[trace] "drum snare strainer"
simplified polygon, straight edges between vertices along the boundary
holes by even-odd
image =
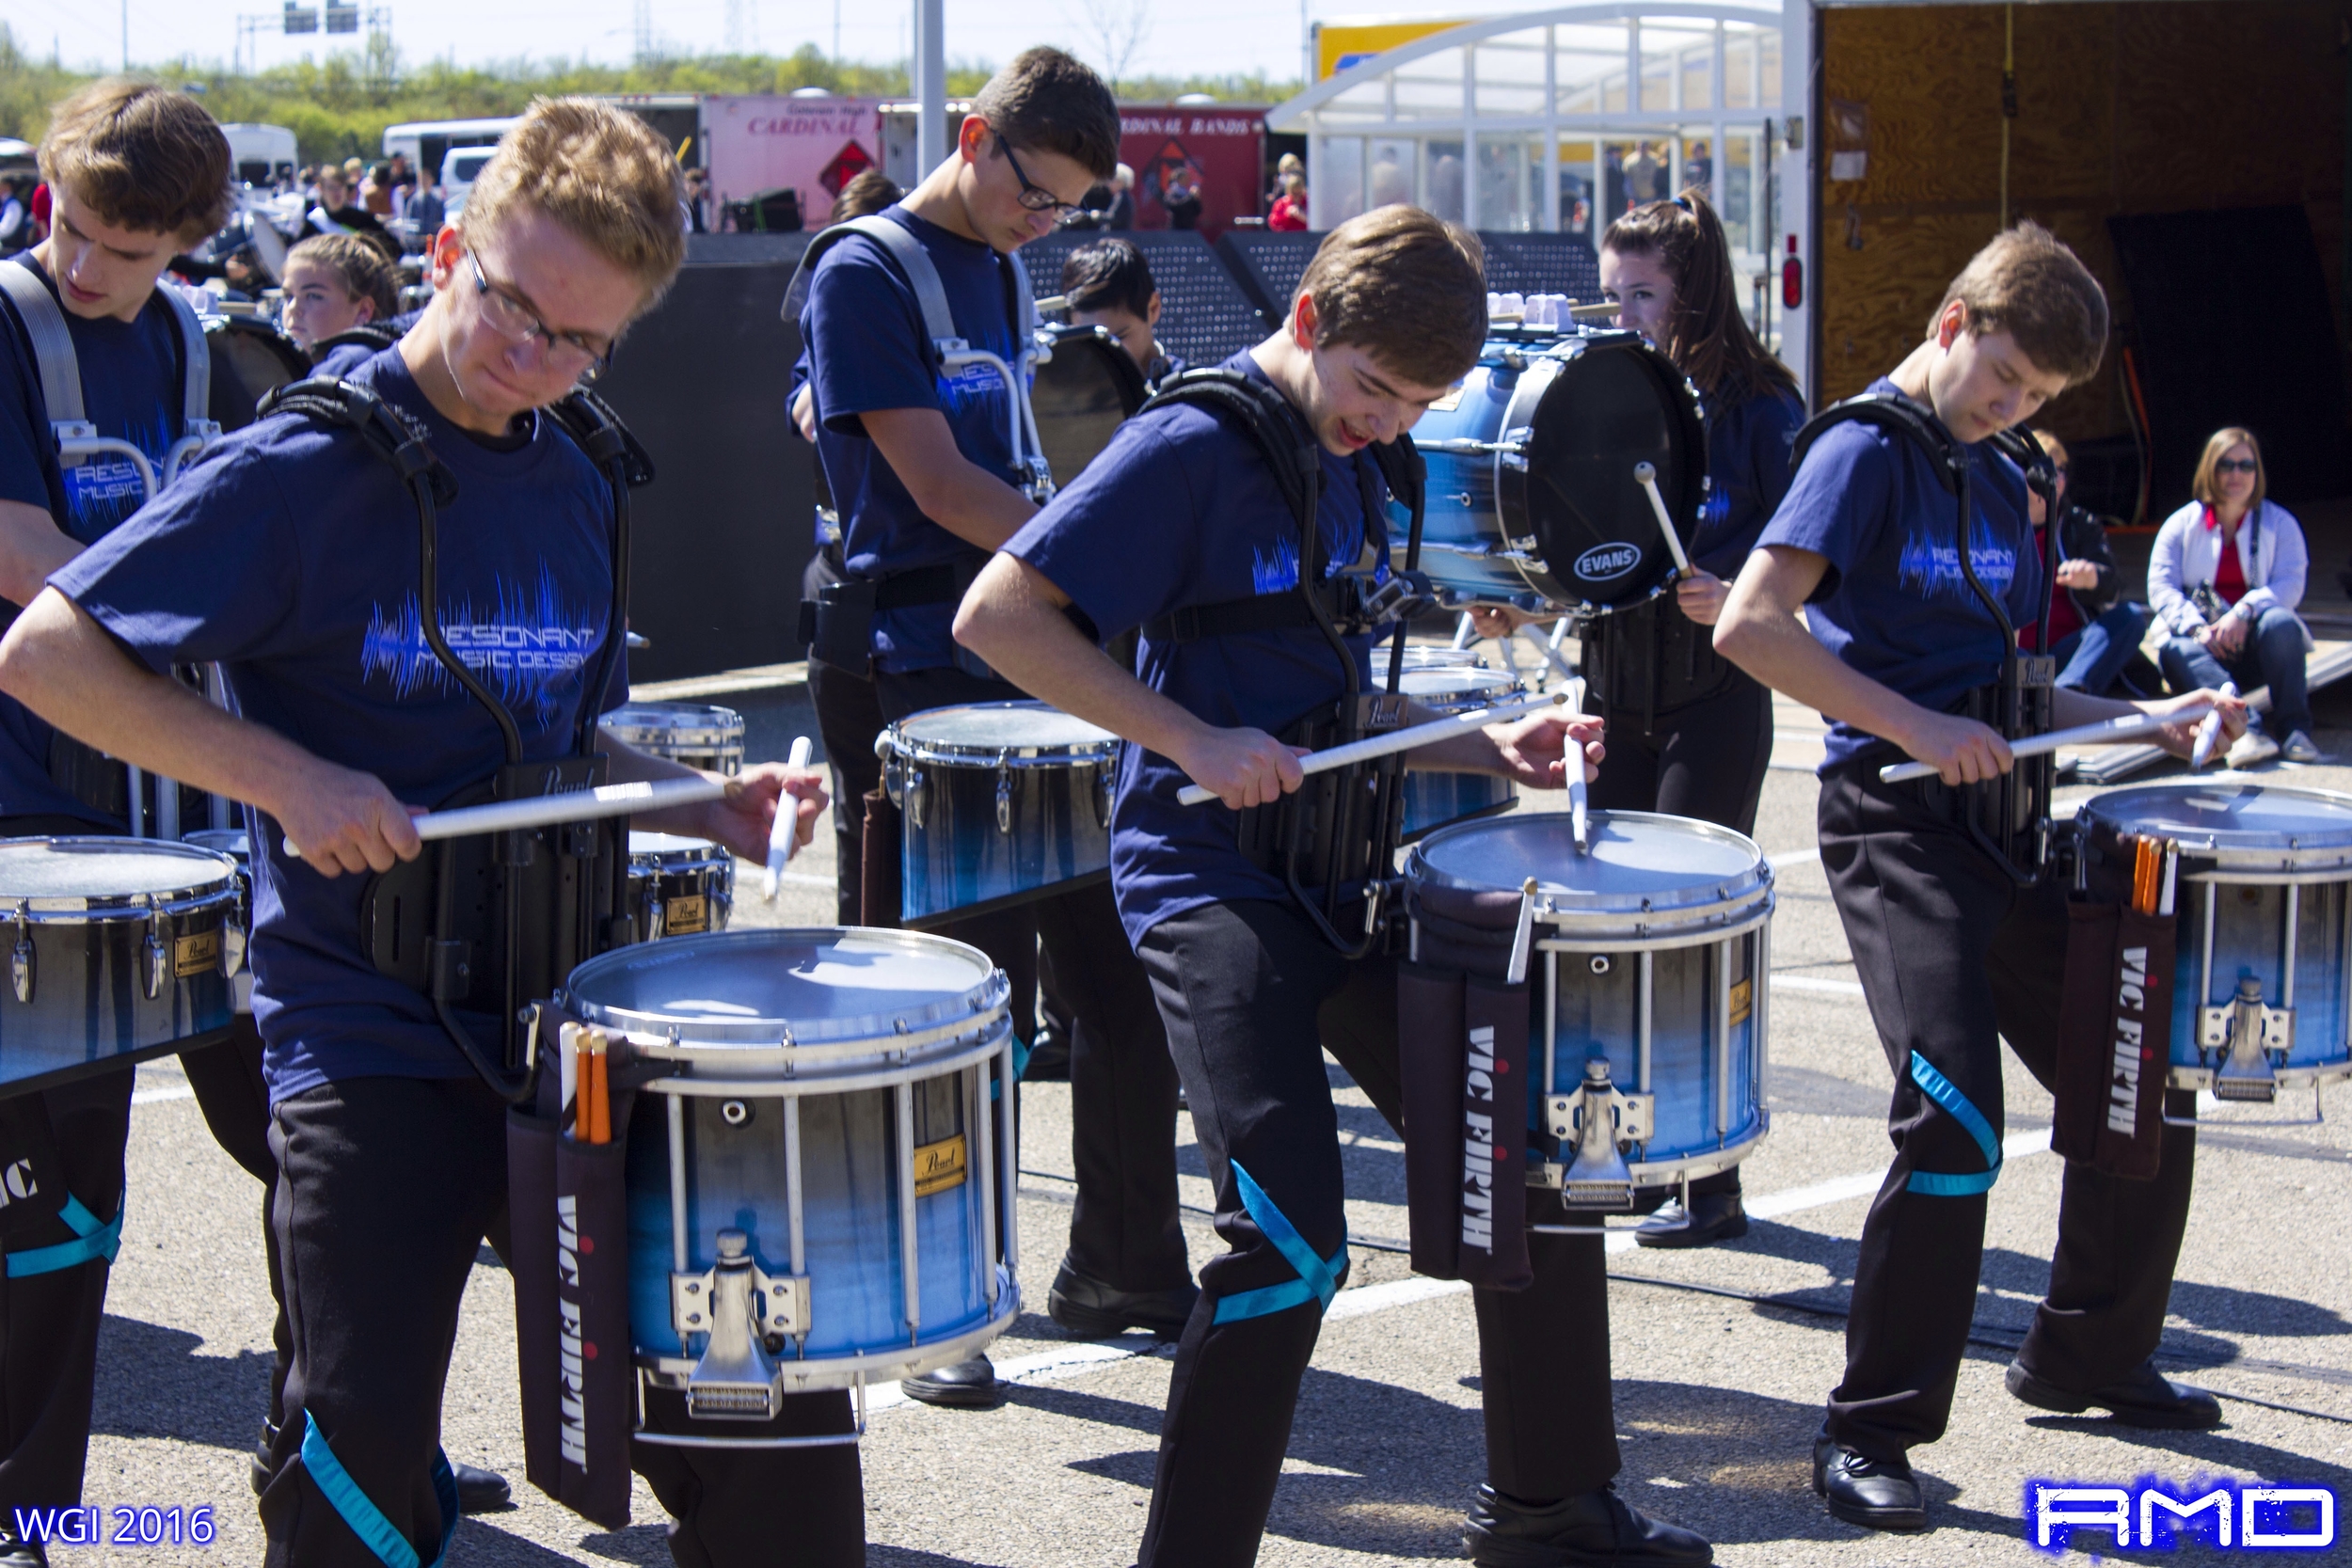
[[[2352,1075],[2352,797],[2319,790],[2218,779],[2112,790],[2087,800],[2075,818],[2089,855],[2115,855],[2124,834],[2172,841],[2180,849],[2175,1000],[2170,1027],[2169,1085],[2174,1089],[2209,1091],[2223,1101],[2272,1102],[2281,1086],[2312,1086]]]
[[[642,1384],[683,1393],[690,1416],[712,1419],[772,1419],[784,1394],[865,1387],[964,1360],[1009,1327],[1021,1305],[1014,1269],[1012,1098],[993,1091],[1013,1077],[1007,980],[977,948],[918,932],[822,928],[739,930],[616,949],[578,968],[560,1001],[572,1017],[626,1037],[636,1056],[671,1065],[639,1092],[627,1156],[630,1338]],[[730,1444],[787,1447],[809,1440],[744,1438]],[[680,1440],[641,1430],[643,1442]]]
[[[1658,814],[1600,811],[1590,813],[1590,855],[1578,854],[1566,815],[1545,813],[1467,823],[1432,834],[1413,849],[1406,873],[1414,889],[1517,893],[1530,875],[1537,879],[1529,1055],[1542,1081],[1530,1086],[1530,1184],[1559,1189],[1568,1209],[1629,1211],[1638,1188],[1666,1186],[1731,1167],[1752,1151],[1769,1129],[1765,1085],[1770,921],[1775,901],[1771,867],[1752,840],[1712,824]]]

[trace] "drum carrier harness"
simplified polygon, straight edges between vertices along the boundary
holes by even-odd
[[[485,1084],[510,1104],[522,1103],[533,1092],[537,1054],[525,1024],[537,1014],[527,1003],[551,993],[577,965],[598,952],[638,940],[626,897],[628,817],[612,817],[435,842],[422,856],[369,878],[361,903],[361,941],[376,968],[428,996],[446,1033]],[[316,377],[275,390],[261,402],[262,414],[291,413],[356,436],[393,471],[415,503],[420,524],[420,632],[436,660],[498,726],[505,760],[490,777],[459,790],[435,809],[581,791],[604,783],[608,760],[596,751],[597,705],[624,644],[628,591],[629,491],[655,477],[650,459],[604,402],[582,388],[539,412],[580,446],[607,480],[614,500],[611,542],[613,586],[604,646],[585,686],[569,755],[547,762],[526,762],[517,723],[505,705],[451,648],[440,623],[437,591],[437,511],[457,498],[456,476],[431,451],[422,423],[366,388],[334,377]]]
[[[1182,608],[1143,626],[1145,638],[1180,644],[1211,637],[1311,628],[1320,631],[1341,665],[1343,696],[1295,719],[1277,738],[1318,751],[1405,724],[1410,702],[1399,692],[1409,619],[1435,607],[1437,598],[1420,571],[1426,467],[1407,434],[1369,448],[1390,493],[1410,510],[1406,567],[1391,573],[1368,533],[1359,560],[1328,574],[1318,519],[1323,480],[1318,441],[1282,393],[1239,372],[1219,368],[1189,371],[1163,385],[1137,413],[1180,403],[1203,408],[1254,441],[1299,527],[1297,590]],[[1236,846],[1250,862],[1280,878],[1327,942],[1351,959],[1365,957],[1383,941],[1404,816],[1402,752],[1309,776],[1296,792],[1236,814]],[[1387,689],[1363,693],[1355,657],[1343,639],[1393,626]],[[1359,900],[1364,907],[1357,935],[1342,934],[1341,911]],[[1380,500],[1367,476],[1362,482],[1368,524]]]
[[[1995,683],[1971,690],[1946,711],[1988,724],[2010,741],[2046,733],[2052,728],[2057,661],[2048,652],[2053,584],[2058,553],[2055,477],[2040,445],[2016,429],[1998,432],[1984,442],[2017,466],[2044,503],[2044,561],[2036,653],[2025,654],[2001,602],[1982,583],[1973,562],[1969,538],[1973,515],[1970,452],[1930,408],[1906,395],[1863,394],[1836,404],[1809,420],[1793,439],[1789,469],[1796,472],[1815,440],[1837,423],[1861,422],[1895,434],[1922,451],[1941,485],[1958,503],[1957,559],[1963,579],[1997,628],[2002,641],[2002,673]],[[2050,867],[2055,837],[2050,807],[2056,784],[2056,758],[2048,754],[2019,760],[1997,780],[1953,788],[1927,779],[1917,785],[1928,803],[1939,807],[2021,886],[2033,886]]]

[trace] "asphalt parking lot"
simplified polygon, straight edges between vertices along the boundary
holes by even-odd
[[[2038,1414],[2009,1398],[2001,1373],[2046,1280],[2061,1165],[2046,1152],[2047,1097],[2012,1061],[2008,1083],[2009,1164],[1994,1192],[1977,1326],[1948,1436],[1917,1453],[1935,1528],[1921,1537],[1883,1536],[1830,1520],[1809,1490],[1808,1442],[1842,1365],[1841,1313],[1863,1213],[1887,1154],[1882,1120],[1889,1079],[1813,848],[1814,781],[1802,768],[1804,715],[1783,712],[1784,761],[1769,777],[1757,838],[1775,866],[1771,1134],[1745,1168],[1752,1233],[1714,1250],[1664,1254],[1613,1242],[1611,1304],[1622,1490],[1640,1506],[1708,1534],[1727,1565],[2040,1562],[2020,1529],[2025,1486],[2034,1478],[2118,1484],[2234,1478],[2323,1486],[2352,1498],[2352,1130],[2344,1088],[2316,1121],[2311,1094],[2205,1112],[2195,1200],[2159,1365],[2222,1396],[2228,1424],[2208,1433],[2155,1433]],[[888,1568],[1129,1564],[1141,1528],[1169,1361],[1142,1341],[1084,1346],[1063,1337],[1041,1311],[1067,1226],[1067,1089],[1045,1084],[1025,1091],[1020,1275],[1032,1306],[994,1353],[1016,1385],[998,1410],[942,1411],[879,1399],[863,1449],[871,1562]],[[58,1563],[258,1561],[262,1549],[246,1469],[265,1401],[270,1317],[259,1223],[262,1191],[215,1147],[175,1067],[143,1069],[132,1144],[128,1221],[109,1298],[87,1501],[213,1508],[220,1533],[211,1547],[58,1548]],[[1346,1135],[1355,1270],[1322,1330],[1261,1562],[1381,1565],[1459,1558],[1457,1523],[1483,1474],[1475,1344],[1467,1292],[1413,1275],[1385,1245],[1406,1235],[1401,1144],[1334,1069]],[[447,1451],[516,1479],[516,1505],[459,1528],[450,1564],[667,1563],[660,1510],[641,1484],[631,1528],[598,1530],[522,1486],[509,1280],[485,1247],[467,1298],[444,1411]],[[774,906],[760,903],[754,868],[740,868],[738,924],[830,924],[830,838],[822,831]],[[2352,700],[2322,697],[2322,747],[2352,759]],[[755,724],[755,755],[804,722],[786,697]],[[2352,789],[2352,768],[2269,769],[2280,781]],[[1209,1200],[1197,1151],[1181,1127],[1186,1203]],[[2233,1556],[2190,1545],[2124,1560],[2200,1562]],[[1196,1264],[1216,1246],[1197,1212],[1186,1221]],[[792,1529],[793,1500],[777,1499],[776,1530]]]

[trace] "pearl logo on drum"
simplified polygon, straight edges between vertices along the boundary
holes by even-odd
[[[1575,559],[1570,569],[1575,577],[1586,582],[1608,582],[1635,570],[1642,559],[1641,551],[1633,546],[1622,543],[1610,543],[1589,548]]]

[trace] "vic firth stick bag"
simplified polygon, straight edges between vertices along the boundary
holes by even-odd
[[[1462,1119],[1460,1114],[1466,1061],[1457,1042],[1464,1038],[1464,975],[1456,969],[1406,962],[1398,968],[1398,1018],[1411,1266],[1419,1274],[1440,1279],[1460,1278],[1457,1260],[1461,1228]]]
[[[2069,935],[2054,1098],[2053,1150],[2106,1174],[2138,1180],[2153,1180],[2161,1163],[2164,1087],[2169,1063],[2176,936],[2175,920],[2090,900],[2069,902]]]
[[[1470,975],[1464,990],[1461,1205],[1459,1276],[1475,1286],[1510,1291],[1523,1290],[1533,1282],[1526,1227],[1527,1064],[1529,987]]]

